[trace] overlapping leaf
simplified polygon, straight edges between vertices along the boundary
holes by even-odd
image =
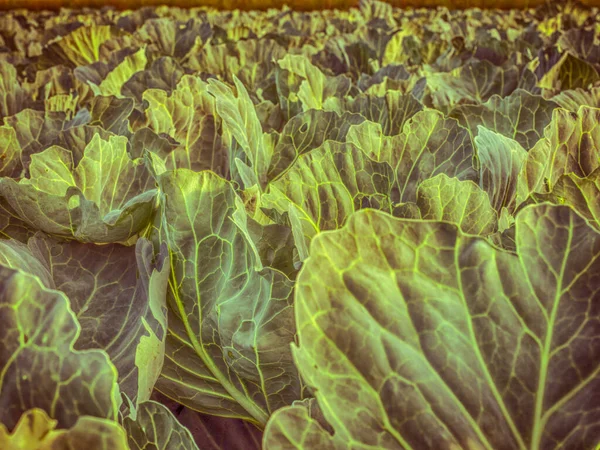
[[[344,142],[351,126],[359,124],[365,120],[363,116],[359,114],[345,113],[341,116],[332,111],[310,110],[296,116],[286,123],[277,142],[268,174],[268,181],[274,180],[288,169],[299,156],[319,147],[327,140]]]
[[[468,234],[487,236],[497,231],[498,225],[498,215],[492,206],[486,193],[471,180],[462,181],[457,178],[450,178],[445,173],[441,173],[424,181],[418,186],[415,204],[407,203],[394,206],[394,216],[416,219],[446,221],[458,224],[461,230]]]
[[[491,204],[495,211],[501,214],[504,207],[509,214],[514,214],[517,206],[517,198],[518,180],[528,154],[518,142],[514,140],[480,126],[478,130],[478,135],[474,140],[477,151],[477,156],[480,167],[480,173],[479,186],[488,194]]]
[[[399,9],[378,0],[361,0],[355,9],[306,12],[287,9],[249,12],[149,7],[132,10],[7,11],[0,15],[0,273],[0,406],[0,447],[121,449],[258,449],[265,425],[263,448],[345,449],[350,448],[592,450],[598,446],[597,383],[598,211],[600,42],[595,10],[572,2],[552,2],[535,9]],[[158,388],[172,399],[148,398],[162,366]]]
[[[215,99],[207,92],[208,85],[199,78],[190,76],[184,76],[170,96],[166,91],[155,89],[149,89],[143,95],[143,99],[150,104],[145,112],[148,121],[149,128],[157,134],[166,134],[173,138],[180,145],[165,155],[161,155],[166,163],[168,169],[185,168],[196,171],[205,170],[212,170],[226,178],[230,172],[230,160],[227,148],[223,144],[220,132],[220,124],[216,117]]]
[[[250,169],[245,172],[241,171],[240,176],[246,188],[256,185],[265,188],[267,181],[267,173],[273,154],[273,141],[268,135],[264,135],[254,106],[245,87],[238,78],[234,77],[236,91],[235,93],[225,84],[216,80],[210,80],[207,91],[214,96],[217,112],[223,123],[223,133],[226,144],[231,150],[232,158],[236,163],[236,173],[239,169],[240,162]],[[241,152],[233,149],[234,144],[241,148]]]
[[[526,150],[530,150],[543,135],[544,128],[551,122],[552,112],[557,106],[554,102],[547,100],[540,96],[531,94],[521,89],[517,89],[510,95],[503,98],[497,95],[492,96],[486,103],[479,105],[458,105],[450,113],[450,117],[454,117],[464,126],[468,127],[473,135],[477,135],[477,127],[480,125],[515,140]]]
[[[309,241],[321,231],[339,229],[352,213],[365,205],[371,207],[377,206],[381,209],[389,212],[391,208],[390,195],[395,177],[392,169],[388,164],[375,162],[353,144],[326,141],[322,146],[300,156],[294,165],[281,177],[269,185],[269,192],[262,197],[262,207],[269,209],[274,209],[280,214],[289,213],[296,244],[301,253],[301,259],[308,257],[307,250]]]
[[[154,208],[155,191],[150,173],[141,160],[132,160],[128,156],[125,137],[111,136],[107,142],[96,135],[84,150],[83,158],[76,164],[71,152],[56,145],[32,156],[30,168],[30,177],[18,181],[8,178],[0,179],[0,193],[21,218],[33,228],[52,234],[73,238],[83,242],[126,242],[147,226]]]
[[[425,180],[441,173],[463,180],[476,179],[477,175],[473,165],[473,148],[469,131],[460,126],[456,120],[446,117],[436,110],[427,110],[416,113],[405,125],[401,135],[389,137],[383,137],[380,124],[365,122],[352,128],[348,135],[348,141],[354,143],[373,159],[389,163],[396,173],[396,192],[392,194],[392,199],[397,202],[415,202],[417,186]]]

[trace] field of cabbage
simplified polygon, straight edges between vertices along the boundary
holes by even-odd
[[[531,10],[398,9],[377,1],[361,0],[358,9],[306,12],[285,9],[247,12],[158,7],[124,11],[110,9],[0,12],[0,450],[392,450],[600,450],[600,13],[574,2],[553,2]]]

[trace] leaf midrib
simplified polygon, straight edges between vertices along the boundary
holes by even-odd
[[[565,248],[565,254],[562,260],[551,312],[548,322],[547,330],[541,355],[538,383],[538,388],[536,394],[536,401],[533,420],[533,427],[531,439],[531,450],[539,450],[543,429],[543,424],[542,420],[547,372],[550,360],[550,348],[552,344],[553,336],[553,328],[555,323],[562,294],[562,286],[567,260],[567,256],[571,248],[573,236],[573,219],[570,215],[568,230],[568,236]]]

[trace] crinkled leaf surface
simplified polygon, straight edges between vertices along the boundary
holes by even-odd
[[[532,196],[536,202],[543,202],[547,201],[559,205],[565,204],[570,206],[589,221],[596,228],[600,229],[600,168],[597,169],[588,176],[583,178],[573,173],[561,176],[557,181],[550,193],[533,193]]]
[[[43,56],[43,63],[49,66],[60,64],[64,64],[72,66],[82,66],[93,63],[99,60],[101,45],[110,39],[114,35],[110,25],[103,25],[91,24],[79,27],[56,42],[49,46]]]
[[[556,103],[561,107],[573,112],[577,112],[582,105],[586,105],[598,108],[600,108],[600,86],[585,90],[580,88],[562,91],[556,95],[552,97],[552,101]]]
[[[311,255],[299,275],[295,307],[300,345],[294,347],[294,358],[306,383],[313,388],[325,418],[333,429],[337,448],[412,448],[416,449],[461,448],[504,449],[593,448],[599,438],[596,392],[600,387],[599,303],[600,235],[569,207],[543,204],[524,208],[516,217],[516,254],[504,252],[480,238],[466,235],[450,224],[396,219],[382,212],[366,210],[354,214],[342,230],[319,234],[312,242]],[[286,408],[273,417],[267,431],[281,429],[281,423],[292,430],[307,430],[301,439],[323,439],[323,430],[308,422],[305,413]],[[282,434],[272,448],[293,448]]]
[[[552,121],[545,138],[549,140],[550,152],[548,164],[544,175],[548,179],[550,187],[554,185],[560,176],[572,173],[581,177],[585,177],[590,174],[600,166],[600,108],[581,106],[576,114],[562,109],[556,109],[553,114]]]
[[[369,94],[361,94],[353,98],[348,96],[346,101],[350,103],[345,106],[345,110],[362,115],[369,121],[377,123],[381,125],[382,131],[385,136],[392,136],[400,134],[406,122],[418,112],[422,110],[423,106],[413,95],[407,94],[403,94],[399,91],[387,91],[384,96],[380,97]]]
[[[504,98],[516,89],[519,72],[516,67],[504,68],[497,66],[486,60],[473,61],[450,72],[440,72],[429,69],[426,73],[426,101],[436,108],[442,110],[468,100],[473,103],[482,103],[488,101],[494,94]]]
[[[25,109],[17,114],[6,118],[4,122],[15,130],[17,140],[21,147],[21,157],[22,163],[25,169],[29,167],[31,155],[38,153],[51,146],[57,139],[61,131],[67,128],[68,124],[63,113],[37,111],[30,109]]]
[[[473,167],[473,146],[468,131],[460,126],[456,120],[447,118],[442,113],[432,110],[418,112],[406,125],[397,139],[398,147],[387,147],[391,151],[380,159],[389,162],[396,171],[397,183],[399,194],[399,201],[414,201],[417,187],[421,181],[441,173],[463,180],[476,178],[477,174]]]
[[[233,216],[239,206],[232,185],[212,172],[195,173],[185,169],[163,173],[158,180],[161,192],[162,225],[158,231],[160,240],[170,246],[171,274],[168,296],[170,308],[165,363],[156,387],[162,393],[195,410],[223,416],[244,418],[263,426],[272,412],[300,397],[300,382],[288,348],[294,337],[292,298],[292,282],[282,273],[273,269],[255,270],[257,256],[252,250],[245,233],[234,223]]]
[[[406,123],[401,134],[394,136],[383,136],[380,124],[367,121],[352,127],[348,133],[347,139],[362,149],[364,153],[376,160],[389,163],[395,171],[396,181],[395,191],[391,195],[395,202],[415,202],[417,186],[423,181],[440,173],[461,179],[474,179],[478,176],[473,166],[473,147],[468,130],[460,126],[455,119],[447,118],[439,111],[426,110],[417,113]]]

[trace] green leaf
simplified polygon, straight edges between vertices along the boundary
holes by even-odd
[[[208,23],[201,21],[190,20],[186,22],[165,17],[147,19],[136,32],[145,42],[152,42],[152,47],[156,49],[160,54],[167,55],[180,59],[185,58],[190,51],[209,38],[212,30]]]
[[[248,161],[254,172],[255,178],[263,189],[266,185],[267,179],[267,172],[273,153],[273,143],[268,139],[263,137],[262,127],[253,104],[244,85],[234,75],[236,94],[225,84],[215,79],[210,79],[207,91],[215,97],[216,110],[223,122],[223,133],[225,142],[231,148],[233,138],[243,151],[245,156],[244,160]]]
[[[311,449],[334,450],[344,448],[344,442],[336,436],[333,436],[326,431],[317,420],[311,417],[308,408],[301,404],[294,404],[294,405],[282,408],[275,412],[268,423],[264,433],[263,446],[264,450]]]
[[[416,203],[419,208],[421,219],[428,220],[446,221],[458,224],[460,229],[465,233],[475,235],[486,236],[495,232],[498,226],[498,215],[490,203],[490,199],[484,191],[471,180],[462,181],[456,178],[451,178],[442,173],[424,181],[418,186]]]
[[[559,105],[559,107],[566,109],[573,112],[577,112],[581,106],[585,105],[600,108],[600,86],[587,90],[579,88],[572,90],[565,90],[560,92],[551,98],[552,101]]]
[[[132,99],[128,98],[120,98],[113,96],[96,96],[92,101],[90,111],[91,119],[90,126],[98,126],[105,130],[118,135],[128,136],[129,132],[129,124],[128,120],[134,108],[134,103]]]
[[[183,69],[176,61],[169,57],[160,57],[149,62],[144,70],[134,73],[122,86],[120,90],[121,95],[135,99],[136,103],[143,103],[143,93],[149,89],[157,89],[170,93],[177,88],[177,85],[185,73]]]
[[[492,96],[486,103],[479,105],[458,105],[449,113],[450,117],[456,118],[464,126],[468,128],[473,135],[477,135],[479,124],[502,135],[515,140],[526,150],[530,150],[543,135],[544,128],[550,123],[553,110],[558,107],[554,102],[547,100],[540,96],[531,94],[521,89],[517,89],[510,95],[503,98],[497,95]]]
[[[328,77],[304,55],[298,55],[289,53],[277,61],[278,67],[283,70],[278,72],[278,86],[280,100],[283,104],[299,102],[301,109],[288,115],[288,119],[301,112],[313,109],[320,110],[325,108],[327,101],[345,97],[351,89],[351,80],[344,75],[333,77]]]
[[[104,351],[98,350],[76,351],[74,346],[80,333],[80,327],[70,307],[68,298],[61,292],[45,288],[38,278],[23,271],[0,265],[0,309],[2,320],[0,331],[0,340],[3,344],[0,354],[0,422],[10,430],[16,425],[22,414],[33,408],[41,408],[64,429],[75,425],[80,416],[88,415],[116,421],[120,400],[117,382],[117,372]]]
[[[98,61],[100,57],[100,46],[113,37],[114,32],[110,25],[98,25],[93,23],[79,27],[56,42],[51,44],[45,51],[42,57],[41,65],[48,67],[61,64],[67,65],[71,67],[84,66]]]
[[[150,448],[157,450],[199,450],[190,431],[181,424],[167,407],[155,401],[148,401],[141,404],[136,412],[135,419],[128,417],[124,419],[123,426],[127,432],[129,444],[129,448],[133,450],[144,450]]]
[[[580,177],[586,177],[600,166],[600,109],[586,106],[581,106],[577,113],[572,113],[562,109],[556,109],[553,114],[552,120],[546,137],[549,141],[550,147],[550,160],[545,174],[552,187],[562,175],[572,173]]]
[[[62,242],[46,237],[40,233],[29,241],[28,245],[34,255],[43,262],[52,278],[54,288],[65,293],[70,300],[72,309],[81,327],[81,333],[75,345],[76,350],[99,349],[106,351],[119,374],[118,382],[121,391],[136,404],[148,400],[162,368],[167,327],[167,314],[165,298],[169,273],[168,252],[166,246],[161,247],[159,254],[154,257],[151,243],[143,238],[138,240],[135,248],[112,244],[99,246],[71,241]]]
[[[551,163],[551,148],[550,141],[545,138],[539,141],[528,153],[525,161],[518,178],[517,185],[516,204],[518,205],[524,202],[532,192],[548,192],[549,188],[546,174]]]
[[[7,203],[5,199],[0,194],[0,239],[14,239],[25,244],[30,237],[36,233],[36,230],[31,229],[27,223],[19,218],[18,214]]]
[[[565,31],[557,40],[557,46],[560,50],[569,52],[593,64],[600,62],[600,46],[597,40],[597,35],[593,28],[582,28],[576,27]]]
[[[289,54],[278,61],[278,65],[283,69],[288,71],[297,77],[301,79],[298,90],[295,93],[302,104],[304,112],[310,109],[322,109],[324,99],[323,94],[326,76],[303,55],[297,55]]]
[[[141,160],[131,160],[127,153],[127,141],[124,137],[112,136],[106,141],[96,135],[87,146],[79,164],[74,162],[72,153],[58,146],[51,147],[41,153],[33,155],[30,167],[30,178],[17,181],[8,178],[0,179],[0,193],[21,218],[33,228],[57,235],[76,239],[82,242],[108,243],[113,242],[126,242],[147,226],[155,203],[155,192],[153,179]]]
[[[262,206],[274,209],[280,214],[289,213],[290,221],[301,260],[308,256],[308,245],[313,237],[321,231],[340,228],[351,214],[362,207],[362,196],[376,196],[381,198],[382,209],[390,210],[389,196],[394,182],[394,173],[388,164],[375,162],[353,144],[326,141],[322,146],[300,156],[294,165],[277,180],[270,183],[268,193],[262,196]]]
[[[14,115],[27,108],[31,101],[27,96],[27,94],[19,82],[17,75],[17,71],[14,65],[4,60],[0,61],[0,125],[3,118]]]
[[[597,316],[594,311],[599,298],[596,280],[600,265],[600,235],[569,207],[544,204],[525,208],[516,218],[516,255],[492,246],[483,239],[463,234],[456,226],[441,222],[426,222],[395,219],[384,213],[367,209],[356,213],[342,230],[320,234],[312,241],[311,254],[299,276],[295,300],[299,345],[293,347],[295,361],[304,380],[313,390],[326,419],[333,429],[338,448],[375,446],[382,449],[412,448],[417,449],[459,448],[496,449],[593,448],[600,438],[599,430],[586,426],[595,417],[595,393],[600,383]],[[321,439],[303,417],[291,417],[289,408],[274,416],[266,431],[281,429],[282,424],[294,424],[293,430],[307,429],[312,435],[302,435],[303,440]]]
[[[404,203],[416,202],[417,188],[422,182],[441,173],[463,180],[476,179],[478,175],[473,167],[473,145],[468,131],[459,125],[456,120],[445,117],[441,112],[434,110],[427,110],[416,113],[405,125],[401,134],[394,136],[382,136],[381,125],[367,121],[351,127],[347,137],[348,142],[354,143],[367,155],[377,161],[386,162],[394,169],[396,181],[390,198],[395,202]]]
[[[595,83],[600,80],[600,76],[594,66],[580,59],[568,52],[565,52],[560,59],[541,79],[538,84],[540,88],[556,91],[581,88],[586,89]]]
[[[17,140],[21,148],[21,155],[22,163],[25,169],[29,167],[31,155],[38,153],[51,146],[58,138],[60,132],[64,129],[67,124],[63,113],[35,111],[30,109],[26,109],[13,116],[5,118],[5,123],[15,130]]]
[[[473,146],[468,131],[460,126],[456,120],[446,117],[440,112],[433,110],[426,110],[416,114],[405,124],[403,132],[397,137],[391,138],[392,145],[385,146],[385,153],[381,153],[380,160],[388,162],[395,170],[397,186],[399,193],[399,202],[415,201],[417,187],[421,182],[438,174],[442,173],[460,180],[476,179],[477,175],[473,167]]]
[[[271,181],[280,176],[291,166],[299,156],[319,147],[327,140],[340,142],[344,142],[351,126],[359,124],[365,120],[363,116],[359,114],[345,113],[341,116],[332,111],[310,110],[294,117],[286,124],[275,147],[271,164],[268,173],[268,180]]]
[[[186,75],[179,82],[176,89],[170,95],[165,91],[158,89],[149,89],[143,93],[143,98],[149,105],[145,112],[151,130],[159,135],[166,134],[178,142],[179,146],[164,156],[168,169],[185,168],[196,171],[211,170],[223,176],[228,176],[230,169],[230,157],[220,135],[220,124],[216,117],[217,115],[214,97],[207,91],[208,85],[198,77]]]
[[[533,192],[532,196],[536,203],[549,202],[558,205],[566,204],[571,207],[590,222],[590,224],[600,230],[600,167],[587,177],[583,178],[571,173],[561,176],[553,187],[551,192],[546,194]]]
[[[234,222],[233,215],[240,212],[233,187],[227,181],[208,171],[196,173],[183,169],[167,172],[158,177],[161,194],[162,223],[154,234],[170,247],[171,275],[168,294],[170,310],[165,363],[156,387],[160,392],[195,410],[220,416],[243,418],[263,426],[272,412],[300,397],[300,382],[288,348],[294,337],[292,298],[292,282],[282,273],[269,267],[256,272],[255,255],[245,233]]]
[[[403,94],[398,91],[387,91],[384,96],[379,97],[369,94],[361,94],[353,98],[349,97],[346,99],[347,103],[344,110],[360,114],[370,121],[381,125],[382,131],[385,136],[392,136],[400,134],[406,122],[418,112],[422,110],[423,106],[413,95],[407,94]]]
[[[31,251],[26,244],[13,240],[0,240],[0,265],[4,267],[22,271],[37,277],[43,286],[49,289],[55,289],[56,285],[50,272],[40,259],[33,255]]]
[[[497,66],[486,60],[479,61],[475,60],[449,72],[441,72],[426,68],[426,97],[435,108],[442,110],[457,105],[466,100],[473,103],[482,103],[488,101],[494,94],[504,98],[516,89],[519,72],[516,67],[504,68]]]
[[[488,195],[493,209],[499,213],[504,208],[508,208],[508,212],[514,213],[517,206],[517,185],[520,174],[528,154],[518,142],[479,125],[477,135],[474,140],[477,151],[477,155],[480,166],[480,174],[479,185]]]
[[[560,108],[554,111],[552,121],[545,131],[545,137],[539,141],[529,153],[519,177],[517,189],[518,203],[524,201],[532,193],[546,194],[552,191],[554,187],[563,176],[572,174],[580,178],[586,178],[600,167],[600,109],[586,106],[581,106],[576,114]]]
[[[17,139],[15,130],[12,127],[6,126],[0,126],[0,177],[18,178],[20,176],[23,169],[21,158],[22,149]]]
[[[122,61],[113,68],[103,79],[99,85],[89,82],[95,95],[110,96],[114,96],[118,98],[123,98],[121,91],[124,84],[136,73],[145,69],[147,63],[146,48],[145,46],[136,52],[124,57]]]
[[[19,450],[69,450],[83,446],[90,450],[129,450],[124,429],[117,422],[89,416],[81,416],[70,429],[55,429],[57,421],[50,418],[43,409],[34,408],[25,412],[20,418],[13,431],[9,433],[5,426],[0,422],[0,448]]]

